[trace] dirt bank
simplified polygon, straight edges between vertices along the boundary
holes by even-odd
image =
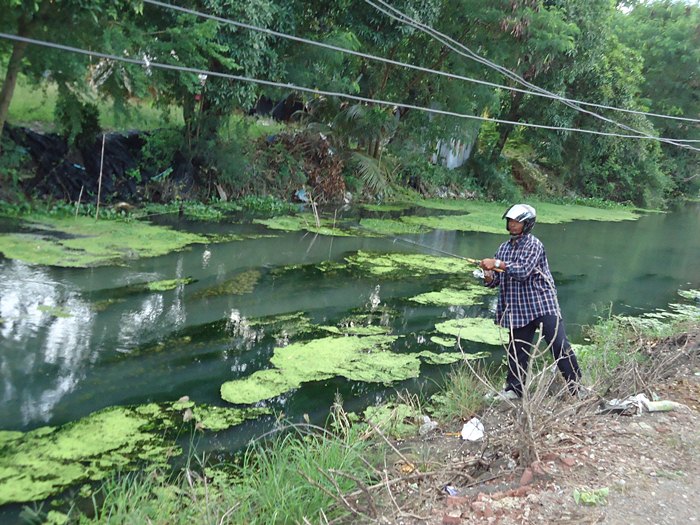
[[[668,356],[678,356],[648,388],[662,399],[675,401],[684,405],[669,412],[643,412],[638,415],[601,414],[601,400],[596,397],[580,402],[565,416],[554,418],[541,433],[534,432],[534,447],[523,448],[523,437],[517,423],[523,412],[516,406],[496,405],[482,415],[487,440],[474,443],[459,438],[460,422],[417,440],[397,443],[395,460],[388,470],[385,502],[374,517],[378,523],[429,524],[502,524],[555,523],[662,524],[693,523],[700,520],[700,433],[700,329],[654,344],[654,356],[660,361],[666,361]],[[523,458],[524,450],[534,451],[535,461]],[[358,508],[362,508],[362,498],[357,498]],[[556,416],[548,404],[546,409]],[[363,522],[358,514],[355,522]]]

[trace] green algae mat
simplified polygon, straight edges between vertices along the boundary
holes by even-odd
[[[23,221],[24,232],[0,234],[0,252],[7,258],[18,259],[28,263],[53,266],[83,268],[122,263],[130,259],[159,256],[181,249],[191,244],[209,242],[205,237],[143,222],[132,221],[96,220],[87,217],[63,218],[43,216]]]
[[[226,382],[221,387],[221,395],[224,400],[236,404],[252,404],[278,396],[299,387],[304,383],[324,380],[339,376],[355,381],[389,384],[419,376],[421,361],[433,364],[449,364],[463,359],[462,354],[456,352],[440,353],[426,350],[416,353],[395,353],[389,348],[399,337],[386,335],[327,337],[275,348],[271,362],[272,368],[258,371],[247,377]],[[481,358],[482,354],[475,357]]]
[[[390,277],[417,277],[440,274],[458,274],[471,275],[476,266],[472,263],[457,258],[428,255],[424,254],[382,253],[360,251],[346,258],[349,267],[358,269],[370,275]]]
[[[496,346],[508,344],[508,331],[498,326],[489,318],[465,318],[461,319],[454,319],[435,324],[435,330],[439,333],[454,337],[448,338],[437,336],[431,338],[432,341],[443,346],[451,347],[455,346],[457,342],[457,338],[464,340]]]
[[[320,235],[340,237],[359,236],[363,236],[363,232],[354,231],[341,228],[339,222],[331,218],[321,218],[317,227],[315,217],[311,214],[307,213],[299,215],[290,215],[278,216],[267,219],[254,219],[254,223],[261,224],[270,229],[286,231],[306,231]]]
[[[42,427],[29,432],[0,431],[0,505],[41,500],[57,494],[76,483],[101,480],[114,471],[135,469],[144,464],[163,464],[183,451],[174,443],[174,435],[186,422],[191,421],[197,429],[215,431],[222,430],[268,413],[267,409],[253,408],[244,410],[193,404],[189,399],[169,404],[151,404],[132,407],[110,407],[79,420],[60,427]]]
[[[355,336],[341,337],[327,337],[305,342],[275,348],[271,362],[273,368],[258,371],[245,378],[224,383],[221,387],[221,395],[224,400],[237,404],[249,404],[275,397],[298,387],[306,382],[323,380],[342,375],[350,380],[389,383],[393,381],[418,376],[420,362],[409,355],[392,353],[389,348],[397,336],[377,335],[364,337]]]
[[[433,291],[424,293],[410,298],[409,300],[424,305],[449,306],[463,306],[476,305],[482,303],[484,298],[495,296],[495,291],[482,285],[469,285],[462,289],[444,288],[439,291]]]

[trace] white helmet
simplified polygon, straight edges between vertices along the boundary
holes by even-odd
[[[504,214],[502,218],[506,219],[513,219],[524,224],[522,235],[526,234],[530,232],[534,226],[536,221],[536,211],[532,206],[525,204],[517,204],[510,207]],[[506,223],[506,230],[507,228],[507,221]]]

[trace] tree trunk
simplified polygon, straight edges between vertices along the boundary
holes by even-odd
[[[0,93],[0,136],[1,138],[9,112],[9,107],[13,96],[21,66],[22,59],[24,58],[28,43],[17,41],[13,44],[12,54],[9,61],[5,78]],[[17,29],[17,35],[21,37],[30,37],[41,18],[47,10],[50,4],[49,0],[44,0],[39,7],[34,16],[29,18],[21,17],[18,22]],[[2,153],[2,148],[0,144],[0,153]]]
[[[491,152],[490,159],[493,163],[497,162],[508,138],[513,129],[513,125],[509,124],[499,124],[498,129],[499,137]],[[504,119],[505,120],[517,122],[520,117],[519,109],[524,95],[522,92],[515,92],[512,97],[510,108]]]
[[[29,43],[25,42],[15,42],[13,46],[12,54],[10,58],[4,82],[0,91],[0,136],[2,136],[5,123],[9,112],[9,108],[14,92],[22,60]]]

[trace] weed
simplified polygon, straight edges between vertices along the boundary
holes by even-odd
[[[607,504],[607,498],[609,494],[609,487],[603,487],[603,488],[591,490],[581,490],[575,489],[573,493],[573,497],[577,505],[578,504],[590,505],[594,506]]]
[[[247,195],[235,202],[244,209],[251,211],[265,214],[276,215],[289,213],[296,210],[297,206],[291,203],[270,195],[265,196]]]
[[[502,373],[500,377],[496,370],[480,369],[475,370],[466,364],[461,364],[449,372],[439,393],[433,397],[436,417],[443,419],[448,418],[468,419],[485,408],[486,404],[484,396],[486,389],[480,377],[485,379],[490,384],[502,380]]]

